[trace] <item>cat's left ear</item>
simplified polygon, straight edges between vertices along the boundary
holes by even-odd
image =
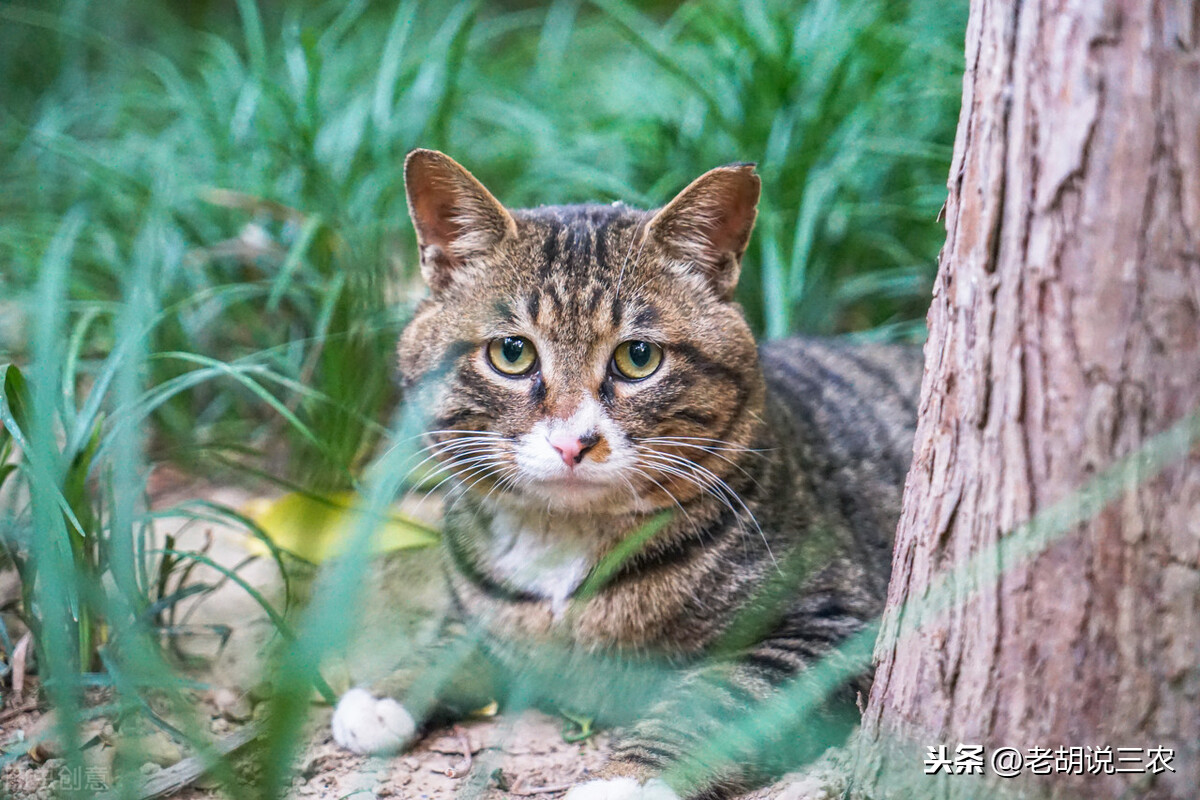
[[[705,277],[716,294],[724,300],[732,296],[738,280],[742,256],[748,244],[756,216],[761,183],[750,162],[715,168],[696,179],[653,217],[647,228],[647,236],[657,241],[671,257],[686,263]]]
[[[405,185],[410,213],[418,238],[422,277],[436,293],[449,285],[455,271],[468,259],[486,252],[508,236],[516,233],[516,225],[511,215],[489,191],[467,170],[445,154],[434,150],[418,149],[409,153],[405,162]]]

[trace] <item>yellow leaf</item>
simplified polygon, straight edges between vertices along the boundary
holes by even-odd
[[[311,563],[319,563],[342,552],[360,524],[366,511],[361,508],[362,500],[355,492],[340,492],[326,496],[289,493],[275,499],[257,498],[246,503],[241,512],[261,527],[271,541],[280,549]],[[427,546],[436,542],[438,537],[436,531],[391,509],[377,524],[377,529],[372,536],[374,553]],[[248,542],[248,550],[266,555],[269,549],[261,541],[251,538]]]
[[[499,710],[499,706],[497,701],[493,700],[486,705],[469,713],[469,716],[480,718],[490,718],[496,716]]]

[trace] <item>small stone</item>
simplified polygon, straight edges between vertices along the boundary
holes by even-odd
[[[264,680],[252,686],[247,694],[252,704],[256,705],[268,699],[273,694],[273,687],[270,681]]]
[[[139,769],[139,773],[143,776],[150,776],[159,772],[163,769],[161,765],[153,762],[145,762]]]
[[[326,754],[315,756],[304,765],[299,774],[302,779],[308,781],[329,768],[332,763],[336,760],[335,756]]]
[[[218,712],[223,718],[232,722],[244,722],[249,720],[253,715],[252,703],[246,694],[236,692],[227,688],[220,688],[213,693],[212,700]]]
[[[64,748],[55,735],[56,718],[53,712],[48,712],[32,723],[25,732],[25,740],[35,742],[28,753],[33,762],[42,763],[61,757],[64,753]]]

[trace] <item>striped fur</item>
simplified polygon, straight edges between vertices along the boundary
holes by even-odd
[[[643,212],[621,205],[504,210],[470,175],[444,156],[418,151],[419,185],[410,170],[409,194],[422,246],[423,270],[433,290],[401,337],[400,366],[405,386],[435,385],[429,446],[457,478],[446,512],[446,551],[451,588],[460,614],[484,638],[484,650],[522,701],[589,706],[592,712],[626,724],[607,772],[644,779],[696,756],[700,743],[878,615],[885,597],[893,535],[915,422],[921,355],[911,348],[795,338],[757,348],[739,307],[729,299],[754,215],[758,180],[744,164],[708,173],[662,212]],[[518,440],[546,419],[565,419],[592,402],[611,430],[594,459],[632,458],[624,485],[585,504],[559,507],[524,483],[514,454]],[[517,333],[537,343],[541,367],[521,381],[498,377],[485,361],[488,340]],[[609,357],[620,340],[640,337],[662,343],[664,363],[654,377],[636,385],[613,376]],[[591,596],[577,596],[591,569],[664,509],[674,516]],[[756,783],[779,766],[749,755],[688,790],[695,797],[721,797]],[[531,576],[513,569],[522,558],[554,565]],[[670,666],[669,678],[647,678],[646,664]],[[580,667],[584,655],[602,659],[603,669]]]

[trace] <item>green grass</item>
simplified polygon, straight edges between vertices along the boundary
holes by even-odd
[[[290,437],[304,481],[342,486],[374,447],[371,426],[394,400],[388,376],[392,343],[417,288],[402,182],[403,155],[416,145],[445,149],[469,167],[511,205],[623,199],[648,206],[663,203],[700,171],[730,161],[756,160],[765,183],[760,219],[739,296],[760,333],[870,331],[879,336],[919,337],[942,230],[938,221],[958,99],[963,10],[933,2],[719,2],[645,11],[620,1],[552,3],[544,12],[483,5],[324,3],[270,6],[266,15],[244,0],[233,15],[200,3],[195,29],[156,4],[127,1],[95,7],[85,2],[0,8],[7,87],[0,124],[3,229],[5,316],[21,314],[10,298],[29,295],[46,244],[69,208],[84,209],[87,219],[67,279],[73,314],[101,313],[83,339],[84,369],[112,346],[110,318],[140,247],[163,249],[145,277],[147,300],[165,312],[148,350],[196,352],[231,362],[256,362],[320,395],[308,396],[278,381],[270,388],[319,440],[282,425],[254,391],[221,383],[198,386],[155,409],[156,447],[246,443],[278,433]],[[182,376],[196,366],[158,357],[149,365],[151,385]],[[17,358],[31,346],[20,335],[28,326],[10,320],[7,348]]]
[[[739,297],[759,334],[859,332],[881,338],[919,338],[942,231],[938,221],[959,99],[965,7],[930,1],[832,0],[633,4],[616,0],[568,0],[527,8],[507,3],[259,2],[165,4],[139,0],[32,2],[0,4],[0,339],[0,366],[6,363],[0,441],[0,541],[25,581],[22,613],[35,632],[48,697],[68,732],[80,715],[80,675],[109,684],[123,713],[166,723],[150,710],[149,695],[178,699],[179,673],[159,635],[174,603],[193,595],[187,565],[207,557],[148,545],[147,469],[166,461],[207,476],[251,474],[312,492],[357,487],[379,513],[398,489],[394,476],[410,451],[399,446],[419,423],[419,404],[400,404],[391,376],[393,342],[420,290],[401,180],[404,154],[415,146],[440,148],[467,165],[508,205],[617,200],[657,206],[709,167],[738,160],[758,162],[764,198]],[[356,599],[372,527],[365,523],[301,612],[270,608],[283,634],[274,721],[267,734],[267,791],[287,783],[297,732],[324,654],[337,649]],[[176,513],[219,517],[255,529],[224,508],[191,506]],[[198,730],[172,733],[199,744]]]

